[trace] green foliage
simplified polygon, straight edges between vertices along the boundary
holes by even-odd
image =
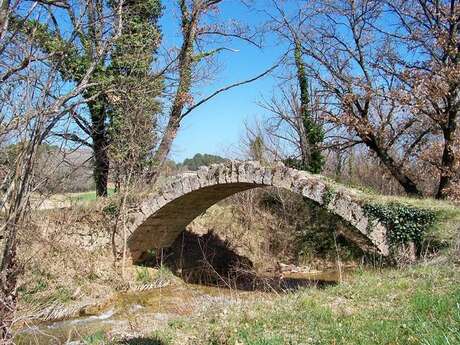
[[[83,203],[95,201],[97,199],[96,192],[97,191],[91,190],[93,191],[82,192],[63,194],[71,201],[77,203]],[[108,196],[111,196],[115,194],[115,189],[113,188],[108,188]],[[110,208],[110,205],[106,206]]]
[[[138,283],[144,284],[148,284],[153,282],[156,280],[168,280],[173,279],[174,275],[169,268],[164,265],[160,265],[156,270],[153,275],[152,275],[149,267],[145,266],[140,266],[136,268],[136,276],[135,278]]]
[[[320,258],[334,261],[338,254],[343,260],[354,259],[356,260],[362,256],[362,250],[357,246],[342,236],[337,236],[335,232],[339,225],[343,225],[341,221],[337,216],[333,215],[324,208],[309,201],[310,207],[305,221],[298,225],[296,233],[296,243],[298,259],[300,264],[310,265],[316,259]]]
[[[165,265],[161,264],[158,268],[157,273],[156,271],[155,278],[158,279],[171,279],[175,276],[174,275],[170,269]]]
[[[186,167],[191,170],[194,171],[198,170],[200,166],[208,166],[212,164],[216,164],[225,162],[228,160],[226,159],[216,155],[207,154],[203,154],[197,153],[193,158],[189,159],[185,159],[181,165],[182,166]]]
[[[52,299],[59,302],[64,304],[69,303],[72,299],[72,293],[70,289],[66,287],[62,286],[61,286],[56,289],[55,290],[53,294]]]
[[[291,156],[284,159],[283,158],[283,163],[287,166],[294,169],[308,171],[308,166],[303,163],[302,160]]]
[[[13,21],[19,30],[33,37],[35,41],[45,52],[49,53],[52,61],[58,68],[63,78],[72,81],[78,81],[82,79],[91,62],[89,57],[80,53],[78,47],[73,43],[65,40],[60,34],[57,28],[52,29],[46,24],[42,23],[37,20],[24,20],[20,18],[14,18]],[[85,41],[81,43],[85,46]],[[96,70],[101,67],[99,65]]]
[[[111,69],[117,70],[117,74],[125,76],[136,74],[145,75],[148,70],[153,59],[153,55],[158,45],[161,38],[160,32],[158,28],[158,20],[161,16],[162,8],[159,0],[132,0],[123,3],[124,16],[124,25],[121,36],[116,40]],[[118,1],[114,0],[112,6],[115,10],[118,6]]]
[[[157,253],[155,249],[149,249],[144,253],[142,262],[140,263],[139,264],[139,265],[147,267],[155,267],[153,266],[157,265]]]
[[[35,294],[35,293],[43,291],[47,289],[48,285],[47,281],[43,279],[39,279],[35,284],[35,285],[32,289],[27,292],[30,294]]]
[[[277,219],[283,220],[265,235],[263,240],[267,242],[271,255],[281,261],[290,258],[297,260],[301,265],[315,265],[316,259],[335,261],[338,254],[344,260],[361,258],[363,250],[342,236],[336,236],[335,232],[339,226],[346,226],[337,215],[331,214],[328,210],[307,198],[297,197],[289,192],[285,194],[267,192],[262,194],[259,207]]]
[[[133,171],[140,172],[152,164],[150,160],[151,150],[156,144],[155,128],[157,123],[157,117],[161,110],[161,105],[157,98],[161,93],[163,86],[163,80],[151,72],[151,66],[161,39],[161,34],[158,27],[158,20],[161,15],[162,8],[159,0],[151,0],[145,1],[135,0],[124,3],[125,23],[122,34],[116,41],[111,61],[111,65],[108,70],[114,77],[113,83],[116,90],[113,97],[110,97],[108,104],[108,113],[110,117],[109,133],[111,141],[110,157],[114,163],[116,179],[120,182],[123,176],[128,175]],[[114,0],[114,9],[118,2]]]
[[[18,288],[19,295],[22,300],[27,303],[48,305],[46,304],[57,302],[61,304],[66,304],[72,301],[74,297],[71,289],[65,286],[58,286],[56,287],[49,283],[54,277],[44,271],[34,268],[32,271],[32,279]]]
[[[29,283],[30,284],[19,286],[18,291],[22,299],[28,303],[29,303],[37,299],[36,295],[47,290],[48,288],[48,282],[49,276],[44,275],[44,273],[38,270],[33,270],[32,273],[34,280]]]
[[[123,25],[121,34],[113,44],[111,50],[99,59],[89,80],[92,86],[86,89],[82,97],[88,100],[90,119],[91,136],[95,153],[94,174],[98,193],[104,193],[108,170],[107,147],[112,144],[110,159],[118,160],[116,167],[122,166],[119,162],[136,160],[144,164],[151,148],[155,146],[155,117],[162,107],[157,99],[163,87],[162,79],[152,74],[150,68],[161,39],[161,35],[158,25],[158,20],[161,15],[162,9],[160,0],[131,0],[123,2]],[[59,71],[64,80],[76,83],[80,82],[94,61],[94,47],[101,45],[95,33],[106,24],[110,28],[109,18],[116,18],[119,4],[119,0],[111,0],[101,3],[101,9],[112,11],[112,15],[104,14],[104,19],[81,18],[90,24],[80,28],[72,28],[78,32],[78,39],[67,40],[61,33],[62,27],[57,27],[35,20],[25,20],[19,17],[12,18],[12,27],[33,38],[39,47],[49,54],[51,61]],[[129,133],[136,138],[135,150],[131,150],[132,138],[127,138]],[[107,20],[107,23],[100,23],[101,20]],[[110,36],[109,31],[104,37]]]
[[[413,241],[418,245],[422,242],[424,233],[436,222],[436,214],[431,210],[408,206],[396,203],[384,204],[371,203],[365,205],[364,208],[366,215],[372,220],[373,219],[378,220],[388,228],[388,240],[391,245],[396,245]]]

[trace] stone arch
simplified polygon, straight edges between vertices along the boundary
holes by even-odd
[[[142,202],[138,211],[130,217],[128,246],[132,260],[136,260],[148,249],[168,247],[190,222],[216,203],[236,193],[255,188],[271,186],[287,189],[319,204],[348,223],[353,231],[348,231],[344,235],[365,249],[374,251],[386,257],[390,252],[386,238],[387,229],[379,222],[373,222],[369,227],[369,220],[363,209],[363,202],[359,197],[358,193],[342,187],[333,186],[324,177],[289,168],[280,163],[274,166],[262,166],[259,162],[247,161],[231,161],[226,163],[213,165],[209,167],[202,167],[196,172],[188,172],[169,178],[158,188],[156,193]]]

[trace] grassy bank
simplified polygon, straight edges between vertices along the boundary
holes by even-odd
[[[191,344],[236,344],[259,345],[296,344],[390,344],[398,345],[413,344],[437,345],[460,344],[460,278],[459,267],[451,263],[435,264],[431,263],[401,270],[363,271],[354,273],[350,281],[337,286],[320,289],[313,288],[273,299],[272,301],[247,305],[238,305],[231,308],[207,311],[190,319],[173,321],[168,327],[152,335],[150,344]]]
[[[70,193],[65,195],[65,197],[69,199],[71,201],[77,203],[94,201],[97,199],[96,195],[96,191],[91,191],[76,193]],[[108,188],[108,194],[109,196],[114,195],[116,189],[112,188]]]

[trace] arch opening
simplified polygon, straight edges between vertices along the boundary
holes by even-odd
[[[329,214],[312,202],[305,202],[301,196],[283,188],[265,187],[252,189],[234,195],[212,206],[203,216],[199,216],[186,230],[182,231],[168,248],[150,252],[158,256],[142,255],[138,264],[153,267],[165,266],[188,283],[217,286],[242,290],[283,291],[312,285],[321,286],[334,283],[339,280],[339,276],[336,257],[341,256],[341,269],[349,267],[362,258],[363,252],[343,235],[340,218]],[[312,269],[322,273],[310,274]]]

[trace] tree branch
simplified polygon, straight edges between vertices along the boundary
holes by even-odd
[[[277,63],[262,73],[250,79],[232,84],[215,91],[215,92],[199,101],[195,104],[186,110],[181,116],[181,120],[187,116],[189,114],[195,109],[201,105],[205,103],[216,96],[221,93],[229,90],[233,88],[247,84],[255,81],[265,76],[270,73],[278,67],[279,67],[280,63]]]

